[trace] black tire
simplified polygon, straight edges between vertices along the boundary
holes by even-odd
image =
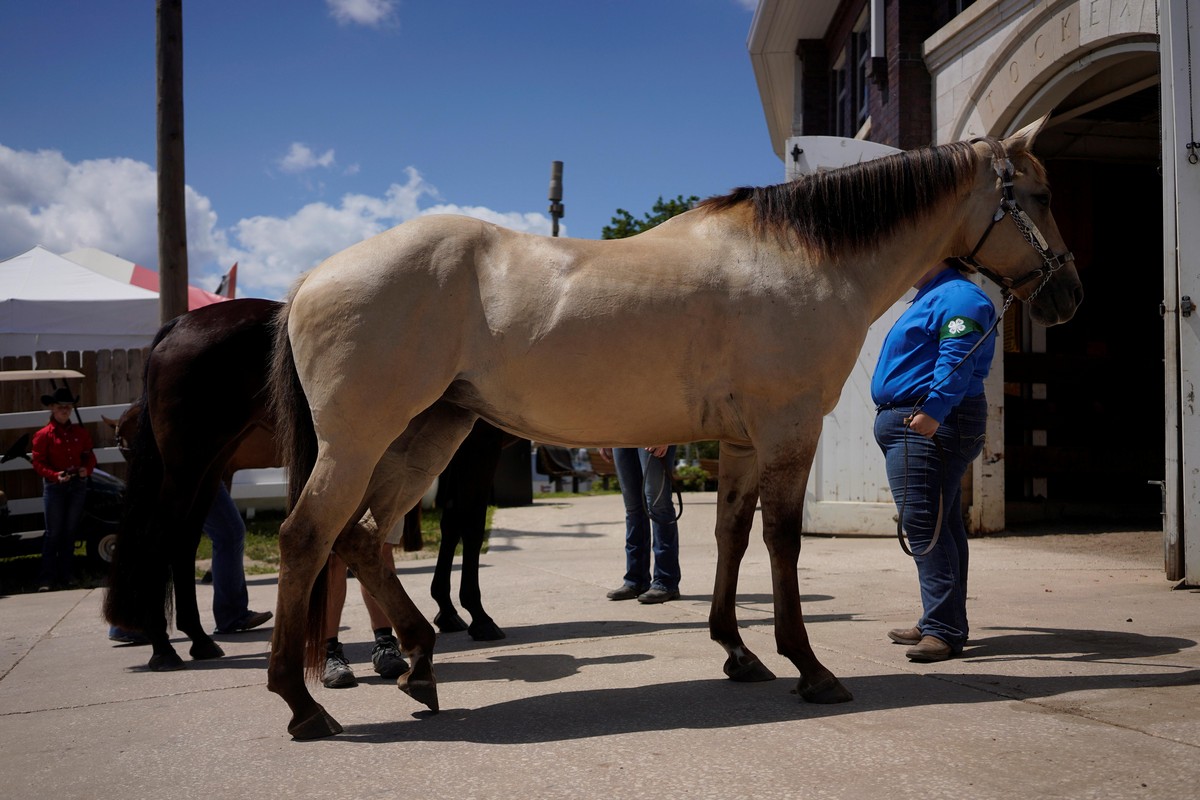
[[[110,569],[114,556],[117,538],[116,530],[102,530],[89,533],[86,542],[86,551],[89,563],[96,568],[106,571]]]

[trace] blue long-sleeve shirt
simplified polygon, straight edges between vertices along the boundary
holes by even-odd
[[[954,368],[990,328],[996,317],[996,309],[984,291],[951,267],[936,275],[918,291],[911,305],[894,324],[884,341],[872,380],[872,397],[877,406],[915,402],[930,391],[922,410],[940,424],[951,410],[966,397],[980,394],[992,362],[995,338],[990,336],[959,368]]]

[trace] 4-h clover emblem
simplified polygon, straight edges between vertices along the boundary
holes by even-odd
[[[947,325],[948,332],[952,335],[958,335],[963,333],[966,329],[966,325],[962,319],[955,319],[950,321]]]

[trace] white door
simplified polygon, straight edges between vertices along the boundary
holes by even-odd
[[[806,491],[803,525],[804,532],[885,534],[894,532],[896,509],[890,493],[883,459],[873,437],[875,411],[870,396],[871,376],[884,338],[911,298],[910,292],[872,325],[834,411],[826,417]],[[784,149],[788,157],[786,175],[789,181],[803,174],[845,166],[900,152],[895,148],[862,140],[822,136],[790,137]]]
[[[1186,0],[1164,0],[1160,3],[1162,158],[1164,223],[1164,316],[1166,395],[1166,464],[1164,494],[1164,557],[1166,578],[1200,585],[1200,409],[1196,390],[1200,389],[1200,313],[1193,306],[1200,302],[1200,227],[1194,223],[1200,216],[1200,145],[1195,146],[1193,83],[1189,52],[1200,53],[1200,35],[1187,29]]]

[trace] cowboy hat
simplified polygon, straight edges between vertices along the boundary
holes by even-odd
[[[73,397],[70,391],[67,387],[60,387],[55,390],[54,395],[42,395],[41,400],[44,406],[48,406],[62,403],[75,404],[80,400],[78,396]]]

